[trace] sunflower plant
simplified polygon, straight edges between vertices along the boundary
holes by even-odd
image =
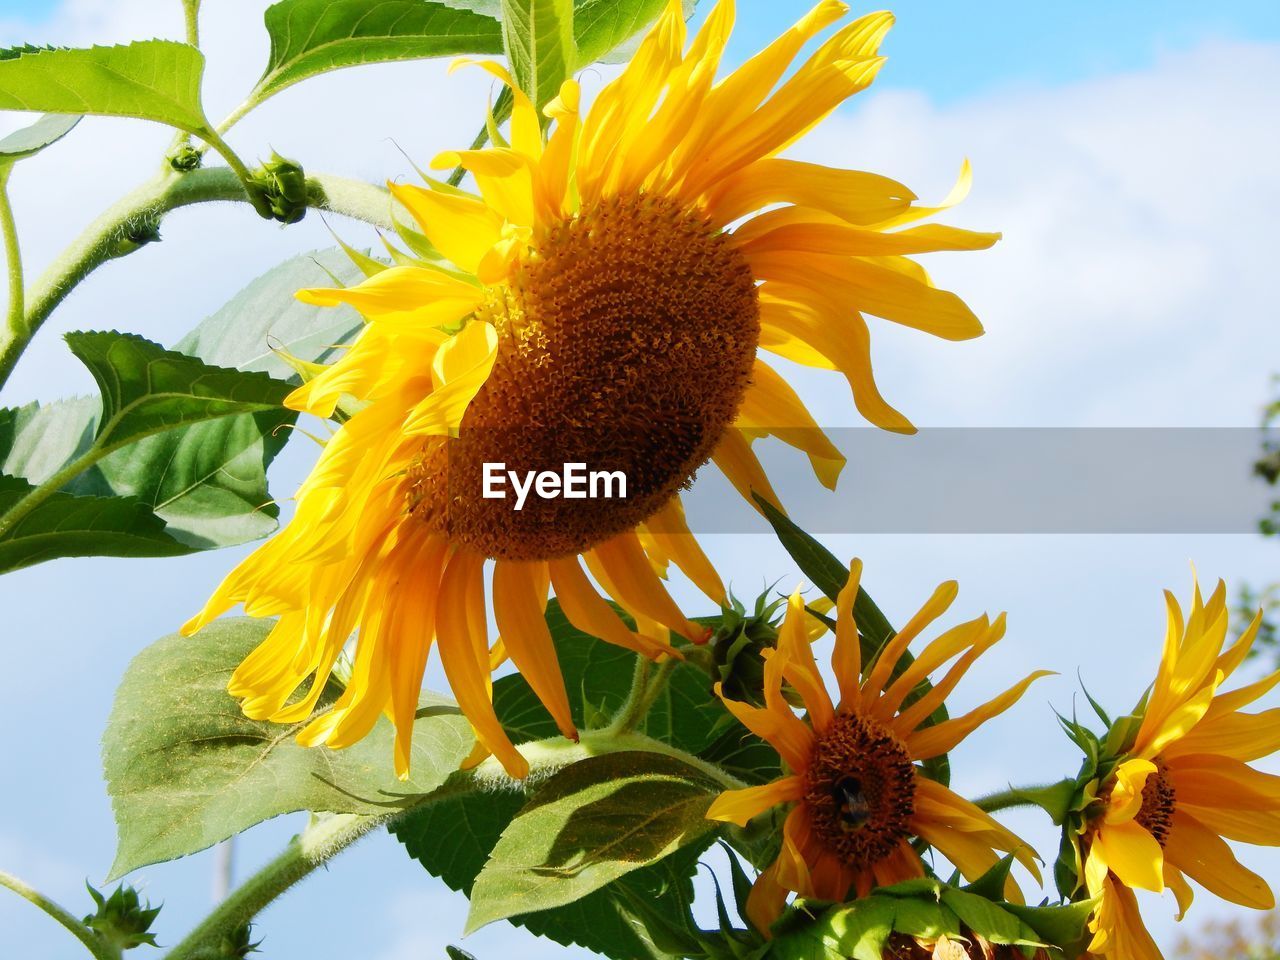
[[[286,940],[258,920],[267,905],[368,833],[388,830],[418,864],[471,901],[457,936],[497,921],[619,960],[679,958],[1157,957],[1131,890],[1171,888],[1185,911],[1192,881],[1239,903],[1267,908],[1272,894],[1221,840],[1276,843],[1276,779],[1247,765],[1280,747],[1271,714],[1243,714],[1280,676],[1220,693],[1255,638],[1257,619],[1229,650],[1223,588],[1184,615],[1173,600],[1160,674],[1134,711],[1098,732],[1062,721],[1087,758],[1078,776],[971,800],[950,782],[969,734],[1013,709],[1045,671],[1034,671],[966,712],[952,712],[952,690],[1007,633],[1004,614],[949,618],[959,586],[944,582],[897,628],[866,592],[861,560],[841,560],[789,520],[753,445],[774,437],[806,456],[819,483],[834,490],[845,461],[775,361],[841,373],[859,413],[879,429],[913,432],[871,375],[871,322],[895,323],[951,341],[978,337],[983,327],[961,298],[934,285],[916,255],[990,248],[1000,237],[935,222],[970,189],[967,163],[951,195],[931,206],[891,177],[787,159],[785,150],[876,78],[892,17],[822,0],[784,34],[732,70],[722,64],[736,16],[732,0],[699,12],[666,0],[282,0],[265,11],[271,59],[239,108],[215,125],[202,108],[198,0],[183,0],[187,38],[78,49],[29,46],[0,52],[0,108],[44,114],[0,143],[0,217],[9,263],[9,305],[0,342],[0,386],[55,308],[100,265],[144,256],[172,209],[229,200],[287,226],[318,210],[380,228],[380,251],[357,249],[349,223],[334,248],[278,265],[168,348],[125,331],[79,331],[65,339],[100,387],[100,397],[0,408],[0,574],[60,557],[169,557],[261,540],[175,633],[144,649],[123,678],[103,740],[104,772],[120,835],[112,882],[148,865],[197,853],[283,813],[311,814],[287,848],[165,949],[172,960],[249,956]],[[245,162],[227,140],[241,118],[290,85],[361,63],[448,56],[494,83],[473,143],[423,159],[413,182],[366,183],[313,171],[302,157]],[[143,118],[175,130],[157,174],[108,209],[29,285],[6,190],[17,165],[69,135],[84,114]],[[694,535],[680,496],[708,464],[720,471],[780,541],[811,585],[738,601]],[[156,945],[160,912],[123,881],[83,919],[7,873],[0,883],[46,912],[100,960]],[[1054,895],[1042,891],[1042,858],[995,814],[1014,805],[1041,806],[1063,830]],[[321,447],[282,524],[266,471],[287,441],[306,433]],[[587,464],[625,494],[569,496],[570,466]],[[489,488],[496,476],[523,490],[517,508]],[[562,467],[565,497],[544,494],[543,478]],[[434,657],[448,689],[423,689]]]

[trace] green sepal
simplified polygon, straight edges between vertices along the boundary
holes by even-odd
[[[143,903],[134,887],[123,884],[119,885],[113,893],[106,897],[86,881],[85,885],[96,906],[95,914],[84,917],[83,923],[109,944],[121,951],[135,948],[142,945],[158,946],[154,934],[149,932],[152,924],[161,911],[161,907],[151,907],[149,902]]]
[[[1047,813],[1055,825],[1062,825],[1070,812],[1076,809],[1081,797],[1082,785],[1077,778],[1065,778],[1059,782],[1039,788],[1020,788],[1013,791],[1016,796],[1039,807]]]

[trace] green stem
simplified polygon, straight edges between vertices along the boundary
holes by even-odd
[[[4,165],[0,170],[0,233],[3,237],[7,263],[9,294],[5,339],[21,337],[25,328],[25,300],[23,267],[17,231],[7,188],[12,165]]]
[[[626,700],[606,729],[611,734],[629,734],[637,728],[652,708],[656,700],[666,686],[675,667],[680,662],[670,656],[654,669],[651,660],[637,655],[637,662],[630,691]]]
[[[98,217],[51,264],[28,291],[28,305],[23,329],[17,333],[10,331],[0,341],[0,388],[4,385],[23,350],[49,315],[83,279],[104,263],[123,255],[121,244],[138,225],[156,225],[170,210],[210,201],[249,201],[245,189],[237,175],[229,169],[215,167],[182,174],[163,173],[124,197]],[[326,210],[393,230],[387,191],[365,182],[318,174],[308,179],[308,206]]]
[[[97,960],[120,960],[121,951],[100,938],[89,928],[63,907],[10,874],[0,871],[0,885],[7,888],[32,903],[60,924],[75,936]]]
[[[1040,806],[1026,795],[1047,789],[1050,785],[1033,785],[1016,788],[1012,787],[1005,790],[994,792],[970,801],[985,812],[992,813],[1007,809],[1021,807]]]
[[[182,0],[185,23],[185,40],[191,46],[199,48],[199,38],[198,17],[201,0]]]
[[[82,455],[72,460],[60,470],[48,478],[15,504],[5,513],[0,516],[0,539],[23,519],[35,510],[81,473],[118,447],[100,447],[93,445]]]
[[[316,823],[291,841],[285,850],[240,886],[168,953],[167,960],[192,960],[206,954],[206,949],[220,938],[249,922],[279,896],[320,866],[390,818],[346,814],[332,816]]]
[[[182,0],[185,30],[185,42],[189,45],[198,49],[200,44],[199,37],[198,15],[201,0]],[[170,146],[170,155],[181,146],[190,143],[191,134],[185,131],[177,131]]]

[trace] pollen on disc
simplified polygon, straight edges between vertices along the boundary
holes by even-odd
[[[489,557],[513,560],[544,560],[581,552],[644,521],[689,483],[735,418],[749,383],[759,337],[759,310],[753,274],[745,259],[706,220],[671,199],[639,195],[610,199],[542,231],[508,283],[493,288],[477,319],[494,324],[499,336],[498,356],[490,377],[469,406],[457,439],[429,441],[412,469],[411,511],[429,526]],[[627,498],[529,498],[519,512],[509,499],[483,498],[484,464],[501,462],[512,472],[560,472],[566,463],[584,463],[590,471],[621,472],[626,476]]]

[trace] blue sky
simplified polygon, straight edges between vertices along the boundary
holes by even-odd
[[[965,225],[1006,231],[996,250],[928,263],[941,284],[961,291],[986,323],[989,335],[970,344],[943,344],[881,324],[873,332],[879,380],[889,397],[925,425],[1251,425],[1279,360],[1269,259],[1280,192],[1274,172],[1276,93],[1280,86],[1280,6],[1270,2],[952,3],[903,0],[885,51],[892,58],[874,88],[799,145],[796,156],[898,176],[927,198],[942,195],[964,155],[976,163],[975,194],[951,219]],[[1008,721],[981,734],[957,762],[959,785],[975,793],[1002,785],[1008,757],[1019,757],[1019,778],[1047,781],[1072,771],[1075,758],[1051,729],[1048,703],[1070,709],[1076,666],[1108,705],[1127,708],[1147,679],[1162,628],[1161,587],[1186,593],[1192,559],[1206,577],[1275,578],[1277,546],[1253,537],[849,537],[831,543],[838,553],[865,557],[867,585],[899,621],[944,577],[962,580],[958,615],[1008,608],[1010,639],[957,693],[962,707],[1035,666],[1061,670]],[[60,561],[0,578],[8,689],[0,707],[0,747],[6,782],[30,786],[0,791],[0,862],[80,910],[84,877],[100,880],[113,854],[113,827],[96,751],[114,687],[133,654],[186,619],[243,549],[173,561]],[[92,389],[57,337],[64,330],[119,326],[170,343],[261,271],[292,253],[332,244],[318,217],[283,231],[230,206],[183,212],[165,224],[165,242],[103,270],[51,320],[0,399],[8,405]],[[315,167],[376,180],[410,173],[390,137],[418,160],[469,138],[488,86],[465,74],[446,80],[437,64],[352,70],[293,89],[235,131],[234,145],[254,156],[275,145]],[[443,956],[443,944],[459,941],[463,904],[401,855],[393,840],[374,836],[272,910],[262,922],[269,955],[413,960]],[[168,135],[141,123],[92,120],[14,176],[14,196],[28,264],[40,267],[102,206],[144,176]],[[84,0],[66,5],[0,1],[0,42],[107,43],[177,30],[177,0]],[[266,42],[239,24],[260,22],[261,1],[208,3],[209,98],[229,107],[261,68]],[[208,902],[210,858],[202,855],[139,872],[150,897],[166,901],[161,943],[172,943]],[[708,549],[743,592],[796,573],[768,536],[709,537]],[[65,933],[18,901],[0,896],[0,956],[62,960],[73,948]],[[738,62],[788,25],[807,3],[743,0],[729,61]],[[520,952],[527,960],[564,955],[561,949],[498,925],[464,942],[480,959]],[[811,376],[801,388],[824,424],[853,423],[844,384]],[[262,861],[300,824],[289,818],[254,830],[241,845],[242,867]],[[297,445],[275,471],[275,490],[285,496],[307,470],[309,452]],[[1163,943],[1174,939],[1169,903],[1154,903],[1150,914]],[[1280,859],[1249,850],[1245,861],[1280,881]],[[1052,832],[1027,817],[1013,822],[1049,852]],[[1190,919],[1230,914],[1205,894]],[[421,89],[444,91],[423,124]],[[334,223],[353,243],[377,240],[357,227]],[[857,495],[856,470],[841,494]]]

